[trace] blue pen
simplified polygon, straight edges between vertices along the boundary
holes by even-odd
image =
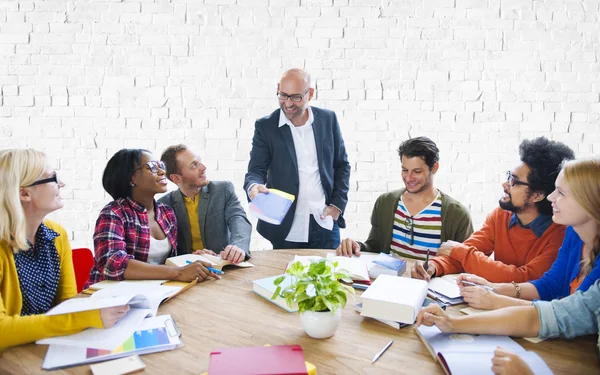
[[[222,275],[226,273],[225,272],[218,270],[212,267],[206,267],[208,270],[218,275]]]
[[[218,275],[222,275],[226,273],[225,272],[218,270],[212,267],[206,267],[208,270]],[[186,264],[192,264],[193,262],[187,259]]]

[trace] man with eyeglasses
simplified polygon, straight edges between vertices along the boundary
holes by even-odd
[[[236,195],[233,184],[228,181],[208,181],[206,174],[206,167],[198,156],[191,151],[187,146],[181,144],[168,147],[161,156],[161,160],[165,163],[167,178],[178,186],[177,190],[168,193],[158,200],[174,209],[177,220],[178,228],[178,254],[197,253],[219,254],[224,259],[236,264],[250,258],[251,254],[249,249],[252,227]]]
[[[314,94],[309,73],[300,69],[291,69],[284,73],[277,87],[277,95],[280,108],[271,114],[256,121],[249,163],[244,185],[250,201],[260,193],[268,193],[268,188],[278,189],[294,195],[296,199],[280,225],[274,225],[259,220],[257,227],[259,233],[271,242],[275,249],[294,248],[312,248],[335,249],[340,241],[339,227],[345,227],[344,219],[342,215],[346,206],[349,186],[350,169],[344,143],[338,122],[334,112],[308,105]]]
[[[570,148],[562,143],[548,140],[544,136],[535,139],[523,141],[519,148],[521,163],[506,174],[507,180],[502,184],[504,193],[497,208],[489,214],[480,230],[474,233],[463,243],[448,241],[442,244],[436,258],[429,261],[426,271],[422,262],[416,262],[411,271],[411,277],[428,280],[432,277],[465,272],[480,276],[491,282],[511,282],[516,283],[539,279],[551,266],[555,260],[564,237],[565,227],[552,222],[552,205],[546,198],[554,190],[554,186],[562,161],[574,158],[574,153]],[[494,259],[489,257],[494,252]]]
[[[360,256],[362,252],[383,252],[422,260],[436,255],[442,242],[451,240],[461,242],[467,239],[473,232],[471,217],[467,209],[458,201],[434,187],[434,177],[439,168],[439,150],[435,142],[426,137],[415,137],[402,142],[398,149],[400,160],[401,173],[405,188],[385,193],[379,196],[373,208],[371,219],[372,226],[366,241],[358,242],[348,238],[344,239],[336,251],[337,255],[350,256]]]

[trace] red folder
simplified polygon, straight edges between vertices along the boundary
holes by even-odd
[[[300,345],[283,345],[279,346],[270,346],[227,348],[219,348],[211,352],[208,373],[210,375],[306,375],[308,374],[304,359],[302,348]]]

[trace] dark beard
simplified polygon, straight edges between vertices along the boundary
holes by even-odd
[[[512,200],[507,201],[509,202],[504,202],[501,198],[501,200],[499,200],[499,206],[503,209],[517,214],[521,212],[523,208],[524,207],[517,207],[513,204]]]
[[[509,198],[511,199],[507,202],[503,202],[501,198],[499,201],[499,205],[502,209],[518,214],[531,207],[534,204],[526,200],[522,206],[518,207],[514,205],[512,201],[512,198],[509,193]],[[527,192],[527,199],[529,199],[533,194],[531,191]]]

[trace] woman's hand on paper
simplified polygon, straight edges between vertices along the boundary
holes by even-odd
[[[128,305],[120,306],[111,307],[100,309],[100,314],[103,325],[105,329],[113,327],[130,309]]]
[[[193,254],[200,255],[208,254],[209,255],[217,256],[217,254],[213,251],[209,249],[203,249],[201,250],[195,250],[193,253]]]
[[[494,353],[494,357],[492,359],[492,372],[497,375],[533,375],[533,373],[525,361],[516,354],[505,350],[498,346]]]
[[[243,261],[244,261],[246,254],[244,251],[237,246],[233,245],[227,245],[220,254],[223,259],[226,260],[230,261],[232,263],[237,264]]]
[[[411,269],[411,278],[424,280],[429,281],[436,272],[436,267],[433,262],[428,262],[428,268],[429,269],[425,270],[423,261],[416,261]]]
[[[254,200],[255,197],[260,193],[269,193],[269,190],[265,185],[261,184],[253,184],[248,193],[250,200]]]
[[[179,281],[190,282],[194,280],[201,281],[205,280],[210,277],[217,279],[221,278],[220,276],[213,273],[206,268],[212,265],[210,263],[202,261],[196,261],[183,267],[178,267],[178,274],[175,280]]]
[[[443,332],[447,333],[452,331],[453,321],[449,314],[447,314],[438,304],[434,304],[426,307],[422,309],[419,313],[415,322],[415,326],[419,326],[422,324],[429,327],[434,325],[440,329]]]
[[[352,257],[353,255],[360,256],[361,254],[360,249],[360,245],[355,241],[349,238],[345,238],[340,244],[336,250],[336,255],[339,256]]]
[[[464,285],[463,282],[464,281],[488,287],[493,288],[493,287],[492,283],[481,277],[471,274],[465,273],[461,273],[456,279],[457,284],[461,289],[464,288],[469,287],[468,285]]]
[[[501,307],[499,299],[501,298],[497,294],[481,287],[473,286],[467,286],[460,289],[460,292],[463,297],[465,302],[471,307],[484,310],[493,310]]]

